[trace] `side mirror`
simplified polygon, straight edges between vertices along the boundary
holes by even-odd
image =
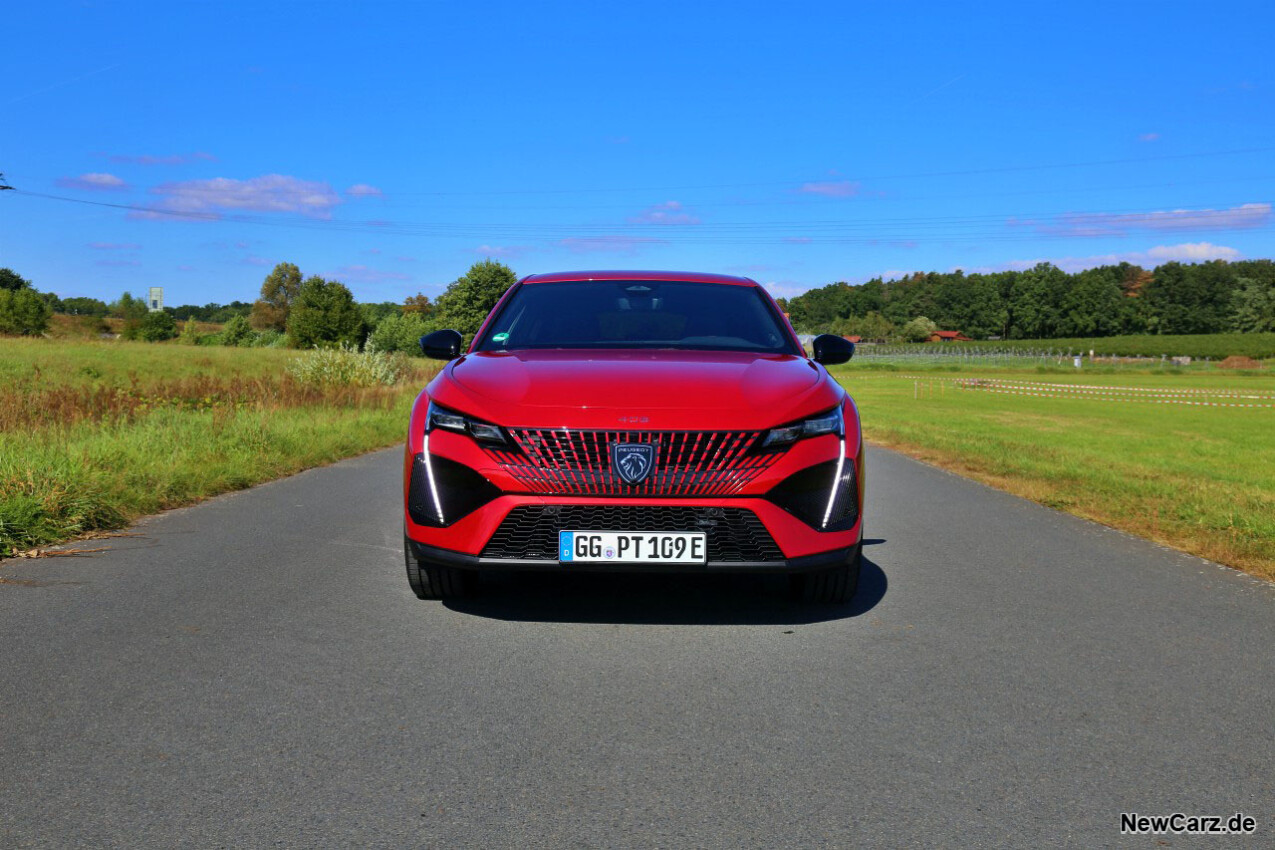
[[[822,334],[814,339],[813,344],[814,360],[826,366],[847,362],[853,355],[855,348],[854,344],[842,337],[830,334]]]
[[[460,356],[463,338],[459,332],[449,329],[433,332],[420,338],[419,344],[423,353],[429,358],[443,360],[451,360]]]

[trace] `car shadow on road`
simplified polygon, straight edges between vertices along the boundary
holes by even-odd
[[[509,573],[484,578],[479,596],[445,602],[447,608],[470,615],[511,621],[675,625],[729,625],[805,624],[857,617],[873,609],[887,593],[888,578],[874,561],[863,557],[858,592],[849,603],[838,605],[801,604],[791,599],[787,576],[762,575],[553,573]]]

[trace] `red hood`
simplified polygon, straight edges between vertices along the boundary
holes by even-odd
[[[820,366],[798,356],[719,352],[525,350],[506,353],[488,352],[467,355],[449,364],[428,387],[429,396],[442,405],[500,425],[536,427],[615,428],[624,416],[628,423],[655,430],[764,429],[831,408],[842,398],[842,391]]]

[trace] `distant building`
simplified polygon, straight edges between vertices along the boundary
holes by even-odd
[[[158,312],[163,310],[163,287],[150,287],[147,301],[149,312]]]
[[[969,338],[958,331],[939,331],[933,332],[928,341],[933,342],[973,341]]]

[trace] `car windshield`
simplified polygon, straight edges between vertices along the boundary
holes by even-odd
[[[757,287],[684,281],[620,281],[609,280],[534,283],[521,286],[507,302],[479,342],[477,351],[495,351],[535,348],[588,348],[717,350],[796,354],[796,347],[782,327],[782,320]]]

